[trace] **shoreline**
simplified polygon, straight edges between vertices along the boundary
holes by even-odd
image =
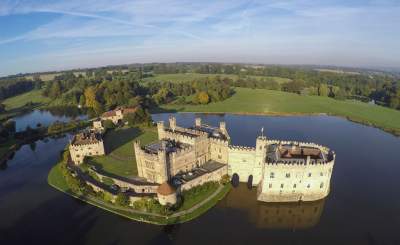
[[[232,187],[228,184],[224,185],[220,185],[218,189],[208,197],[189,209],[173,213],[169,215],[165,215],[132,209],[125,207],[116,206],[114,207],[107,207],[107,205],[115,205],[113,204],[103,203],[93,198],[81,196],[75,193],[70,192],[59,186],[50,179],[50,175],[55,171],[59,171],[58,167],[60,163],[58,163],[50,169],[47,179],[49,185],[59,191],[72,197],[101,209],[126,218],[130,220],[156,225],[164,225],[184,223],[196,219],[212,208],[229,193]]]

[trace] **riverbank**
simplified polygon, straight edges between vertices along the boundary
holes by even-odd
[[[400,136],[400,111],[380,106],[357,101],[352,101],[348,100],[342,101],[333,99],[328,97],[314,96],[306,96],[278,91],[261,89],[235,88],[235,94],[226,100],[205,105],[174,105],[170,104],[162,106],[161,109],[168,112],[221,113],[225,113],[249,115],[289,116],[312,115],[330,115],[345,118],[351,121],[378,128],[395,135]]]
[[[203,214],[218,203],[218,201],[225,197],[231,188],[231,184],[219,185],[218,189],[206,198],[189,208],[167,215],[138,210],[132,208],[119,206],[118,205],[105,202],[97,198],[72,192],[69,188],[61,172],[61,164],[59,163],[50,170],[48,177],[48,184],[54,188],[66,194],[102,209],[124,217],[132,220],[159,225],[175,224],[187,222],[196,218]]]

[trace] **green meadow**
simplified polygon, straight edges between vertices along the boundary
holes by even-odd
[[[229,74],[209,74],[189,73],[181,73],[177,74],[159,74],[152,77],[145,78],[144,81],[147,82],[152,81],[173,82],[190,82],[199,79],[210,78],[214,78],[218,76],[222,78],[228,78],[233,80],[237,80],[241,77],[239,75]],[[246,76],[244,77],[253,78],[259,80],[265,78],[272,79],[279,83],[284,83],[290,81],[290,79],[278,77],[264,76]]]
[[[395,110],[380,106],[357,101],[349,100],[342,101],[333,99],[328,97],[299,95],[297,94],[263,89],[235,88],[235,94],[230,98],[221,102],[212,103],[205,105],[166,105],[161,108],[183,112],[200,112],[223,113],[259,114],[272,115],[283,115],[326,114],[344,117],[350,120],[377,127],[398,135],[400,135],[400,111]]]

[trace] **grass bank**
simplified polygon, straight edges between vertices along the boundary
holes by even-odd
[[[235,94],[230,98],[221,102],[212,103],[205,105],[166,105],[161,108],[168,110],[174,110],[182,112],[198,112],[221,113],[255,114],[266,115],[306,115],[325,114],[343,117],[356,122],[380,128],[396,135],[400,135],[400,111],[376,105],[350,100],[342,101],[336,100],[328,97],[312,96],[306,96],[278,91],[261,89],[239,88],[235,88]]]
[[[32,90],[32,91],[8,98],[2,102],[6,107],[6,112],[1,114],[0,116],[0,120],[4,120],[9,118],[14,117],[20,114],[48,104],[51,100],[50,99],[43,96],[42,95],[42,90]]]

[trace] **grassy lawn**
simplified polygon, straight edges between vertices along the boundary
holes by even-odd
[[[167,105],[163,107],[164,109],[188,112],[214,112],[262,114],[278,115],[283,114],[311,114],[324,113],[346,117],[352,120],[371,125],[390,131],[395,131],[400,134],[400,111],[356,101],[339,101],[328,97],[310,96],[304,96],[291,93],[261,89],[239,88],[235,88],[236,93],[230,98],[224,101],[215,103],[211,103],[207,105]]]
[[[157,135],[156,128],[134,128],[124,127],[108,132],[105,138],[107,156],[101,156],[88,158],[87,163],[94,165],[106,172],[117,175],[127,177],[137,175],[137,170],[133,146],[133,142],[139,139],[142,145],[147,144],[158,139]]]
[[[2,102],[6,106],[6,110],[11,110],[22,107],[27,103],[30,102],[41,104],[45,104],[51,101],[50,100],[50,99],[43,96],[42,95],[42,90],[32,90],[32,91],[15,96],[7,99]]]
[[[69,191],[69,188],[62,174],[61,169],[61,164],[59,163],[52,167],[52,168],[49,173],[48,178],[48,183],[52,186],[62,191],[67,192]]]
[[[190,82],[197,79],[209,77],[210,78],[214,77],[219,76],[222,78],[226,77],[232,79],[232,80],[236,80],[240,77],[238,75],[228,74],[209,74],[189,73],[181,73],[177,74],[162,74],[156,75],[153,77],[145,78],[144,81],[156,81],[183,82]],[[247,77],[256,78],[254,79],[270,78],[274,79],[277,83],[282,83],[290,81],[290,79],[278,77],[260,76],[245,76]]]

